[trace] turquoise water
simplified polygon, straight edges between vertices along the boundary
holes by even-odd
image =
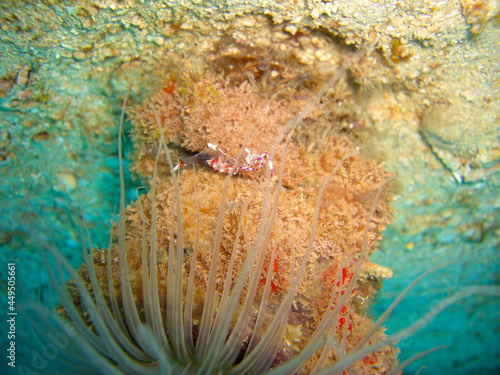
[[[381,248],[371,259],[392,268],[395,275],[393,279],[384,282],[383,289],[377,297],[373,308],[374,314],[380,314],[401,290],[426,269],[450,259],[455,259],[453,263],[425,277],[396,310],[387,324],[389,334],[410,324],[432,307],[454,293],[470,285],[498,285],[500,264],[498,226],[499,192],[498,177],[494,176],[489,182],[465,185],[449,184],[446,197],[437,204],[415,210],[417,215],[437,215],[448,210],[448,220],[438,221],[436,225],[424,228],[410,228],[403,218],[399,218],[386,231]],[[498,297],[477,296],[459,301],[442,312],[428,326],[406,341],[400,343],[401,359],[407,358],[412,354],[439,345],[447,345],[443,349],[410,366],[405,372],[414,374],[422,365],[427,367],[420,372],[431,374],[441,373],[466,374],[474,373],[487,374],[497,373],[500,368],[499,321],[500,302]],[[403,201],[395,205],[400,213],[409,210]],[[457,198],[464,195],[470,197],[465,204],[459,202]],[[406,250],[406,243],[414,243],[412,250]]]

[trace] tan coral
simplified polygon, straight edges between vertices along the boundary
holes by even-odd
[[[273,367],[278,367],[327,337],[333,344],[311,354],[296,371],[301,374],[310,374],[318,362],[320,366],[342,363],[346,353],[359,351],[358,345],[364,338],[378,344],[386,338],[381,327],[368,334],[373,323],[366,315],[365,301],[375,293],[378,283],[359,276],[367,269],[366,258],[373,253],[390,218],[390,175],[374,163],[364,160],[348,141],[325,130],[324,135],[309,142],[307,125],[319,120],[327,123],[317,106],[301,100],[305,91],[281,97],[263,98],[248,84],[235,85],[208,73],[198,78],[187,77],[131,111],[138,155],[144,158],[133,166],[145,178],[152,172],[157,173],[151,189],[126,210],[126,223],[120,226],[123,247],[113,246],[110,265],[105,259],[94,266],[102,284],[112,283],[115,290],[123,281],[124,257],[133,300],[147,320],[151,320],[151,286],[146,282],[153,269],[157,276],[154,285],[158,290],[159,315],[166,317],[167,331],[174,332],[172,317],[180,306],[192,304],[185,314],[196,345],[212,342],[210,331],[228,330],[223,335],[236,335],[240,352],[250,356],[269,332],[276,335],[271,344],[275,353],[265,360]],[[219,173],[204,162],[180,168],[171,176],[172,161],[152,164],[155,159],[165,160],[166,142],[193,152],[203,151],[208,143],[216,144],[227,153],[226,163],[241,162],[238,155],[244,147],[256,153],[268,153],[274,167],[272,176],[263,168],[234,175]],[[389,370],[397,361],[397,350],[391,345],[373,350],[372,357],[362,358],[352,365],[358,373],[374,373],[374,369]],[[226,355],[227,364],[237,371],[240,359],[230,357],[235,353]],[[116,290],[118,305],[125,305],[127,296]],[[244,359],[240,362],[258,368],[257,362]],[[149,270],[145,263],[148,257],[152,259]],[[189,366],[188,355],[181,364]],[[224,319],[218,315],[230,311]]]
[[[139,157],[133,168],[143,177],[151,175],[159,130],[154,121],[153,104],[157,111],[168,140],[181,145],[191,152],[200,152],[210,143],[215,144],[228,155],[233,158],[237,156],[240,148],[247,135],[251,133],[244,146],[254,154],[270,153],[273,141],[293,115],[297,113],[303,102],[277,99],[272,100],[264,99],[253,93],[248,84],[243,83],[238,87],[228,85],[222,78],[207,74],[196,82],[192,79],[185,79],[173,93],[169,94],[162,90],[151,99],[130,111],[130,117],[134,125],[134,138]],[[283,183],[287,186],[296,186],[308,173],[308,159],[302,150],[292,143],[287,151],[287,157],[290,163],[295,164],[297,168],[287,170],[283,178]],[[280,169],[282,147],[278,147],[272,161],[275,169]],[[177,122],[169,123],[177,118]]]
[[[297,290],[279,357],[275,361],[276,365],[304,349],[326,310],[332,293],[339,288],[345,289],[356,269],[357,259],[363,248],[364,229],[373,200],[359,198],[367,192],[377,191],[388,177],[387,173],[375,165],[356,156],[347,141],[331,136],[324,144],[317,158],[310,162],[316,166],[308,176],[308,188],[282,189],[276,217],[272,222],[272,230],[266,258],[261,271],[259,291],[254,307],[258,311],[269,269],[273,272],[267,309],[266,326],[282,302],[302,259],[306,253],[316,208],[316,200],[320,186],[334,167],[348,154],[352,154],[342,164],[326,189],[320,205],[318,227],[314,243],[329,244],[314,248],[311,259]],[[195,174],[189,169],[183,170],[179,177],[179,191],[182,210],[185,287],[196,242],[198,216],[200,221],[195,280],[199,288],[195,289],[193,314],[194,324],[200,324],[203,307],[207,298],[204,286],[208,283],[221,196],[227,176],[207,168],[198,169]],[[229,181],[225,201],[226,209],[222,229],[216,300],[221,298],[224,284],[228,278],[234,283],[263,221],[262,213],[265,194],[261,180],[235,176]],[[159,263],[158,272],[161,280],[168,278],[167,251],[170,243],[172,210],[174,199],[174,187],[169,179],[160,179],[156,186],[156,231]],[[348,317],[346,350],[352,349],[372,324],[364,315],[364,310],[356,307],[355,299],[367,299],[374,290],[356,283],[341,311],[335,335],[341,340],[345,323]],[[137,304],[142,304],[140,245],[143,225],[139,206],[136,202],[128,209],[128,265]],[[372,253],[389,218],[388,194],[384,194],[378,205],[378,217],[369,224],[367,253]],[[376,353],[377,365],[387,369],[396,359],[396,350],[390,347]],[[146,220],[146,238],[150,238],[151,194],[140,198]],[[371,361],[356,363],[356,369],[364,368],[363,373],[370,373]],[[301,373],[309,373],[318,358],[313,356]],[[278,186],[274,180],[270,187],[271,197],[276,193]],[[338,355],[331,351],[328,363],[334,363]],[[232,254],[234,258],[234,269],[228,274]],[[272,264],[272,248],[276,248],[276,258]],[[288,163],[286,169],[298,168],[296,164]],[[377,336],[380,341],[385,337],[381,331]],[[338,250],[328,254],[323,248]],[[163,305],[166,301],[162,297],[159,302]],[[112,273],[119,274],[118,268]]]
[[[360,278],[363,278],[369,280],[373,280],[377,281],[383,279],[388,279],[392,278],[393,274],[392,270],[386,267],[379,265],[368,260],[363,263],[362,269],[360,274]]]

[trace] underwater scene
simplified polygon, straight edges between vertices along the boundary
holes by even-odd
[[[499,374],[500,365],[500,0],[431,1],[215,0],[127,0],[19,1],[1,0],[0,9],[0,374],[214,374],[337,375],[420,374]]]

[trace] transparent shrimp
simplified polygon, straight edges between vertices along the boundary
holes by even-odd
[[[215,145],[208,143],[204,150],[192,156],[186,158],[180,157],[177,164],[170,173],[171,173],[183,167],[206,163],[211,167],[216,170],[227,174],[231,169],[234,163],[234,159],[227,156],[220,148]]]
[[[192,156],[186,158],[180,157],[178,163],[170,173],[175,171],[183,167],[206,163],[213,169],[224,174],[229,174],[233,169],[233,167],[236,163],[236,159],[230,157],[217,146],[209,142],[204,150]],[[270,168],[271,176],[273,175],[273,165],[267,153],[260,154],[252,154],[249,149],[245,149],[247,155],[242,166],[237,166],[233,172],[233,174],[251,171],[262,168],[266,162],[268,163]]]

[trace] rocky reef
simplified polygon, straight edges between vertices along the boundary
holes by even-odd
[[[499,206],[498,78],[499,0],[450,2],[391,0],[374,2],[284,1],[196,1],[156,2],[83,0],[71,4],[50,2],[3,2],[0,6],[0,158],[1,166],[0,245],[7,259],[18,262],[18,271],[33,296],[51,289],[37,253],[36,232],[43,237],[39,222],[48,222],[61,251],[78,266],[79,240],[66,206],[80,207],[96,242],[106,242],[107,222],[117,200],[116,128],[119,104],[129,86],[133,106],[150,98],[160,109],[162,100],[174,100],[180,112],[184,107],[182,131],[171,129],[174,158],[181,152],[197,152],[204,142],[213,142],[231,157],[237,157],[238,145],[231,145],[224,136],[226,121],[217,126],[220,135],[184,133],[207,113],[189,114],[189,103],[183,102],[204,88],[195,86],[210,64],[224,82],[212,79],[215,86],[244,91],[251,102],[261,105],[292,82],[306,82],[293,98],[284,92],[269,107],[278,112],[285,101],[306,102],[311,88],[328,79],[360,46],[374,45],[370,53],[350,66],[345,76],[327,95],[326,116],[305,119],[306,125],[293,139],[288,157],[305,170],[283,178],[290,189],[300,188],[302,173],[315,173],[320,146],[331,133],[339,133],[398,177],[397,217],[375,257],[395,271],[394,284],[386,284],[385,305],[416,276],[434,265],[461,254],[461,260],[424,284],[413,304],[404,305],[395,318],[410,324],[431,305],[471,283],[497,283],[499,234],[498,214]],[[499,339],[486,317],[498,309],[498,301],[474,300],[438,323],[447,330],[433,329],[401,347],[404,355],[443,343],[453,347],[446,355],[428,357],[427,368],[456,373],[478,372],[478,367],[499,368],[489,360],[499,356],[495,345],[484,345]],[[152,170],[152,160],[157,144],[147,134],[154,131],[154,124],[137,113],[137,121],[147,125],[136,130],[133,170],[145,183]],[[262,143],[251,144],[251,151],[260,154],[271,151]],[[278,171],[280,152],[274,160]],[[263,132],[275,131],[267,124]],[[162,174],[169,171],[165,161]]]

